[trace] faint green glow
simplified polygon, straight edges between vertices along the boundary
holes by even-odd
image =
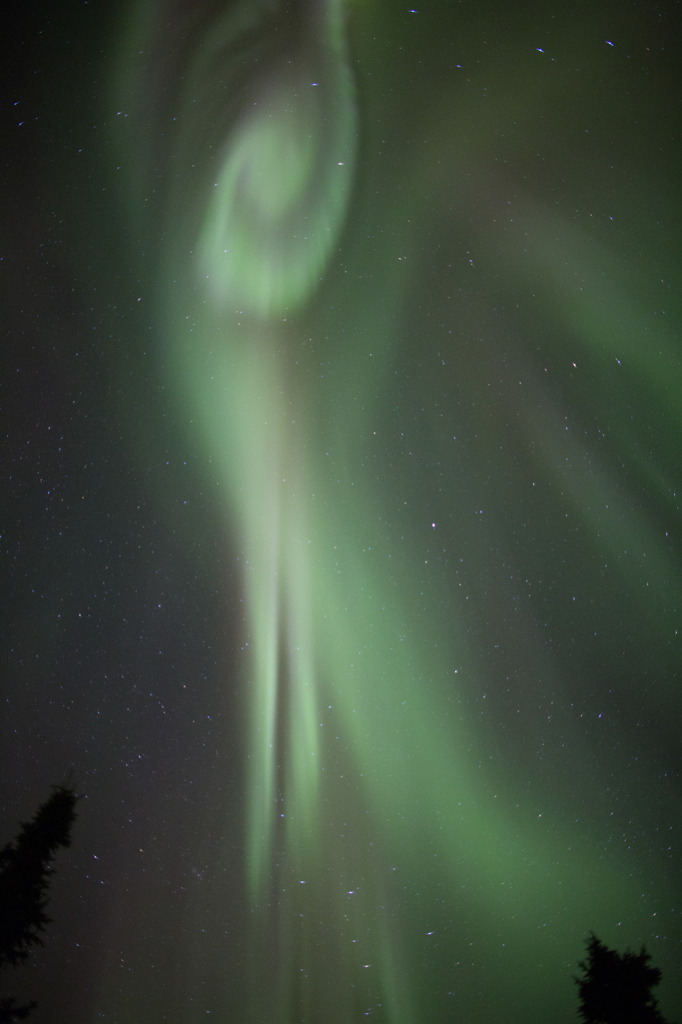
[[[347,69],[336,71],[336,92],[296,94],[301,85],[287,85],[246,115],[227,140],[224,158],[200,233],[198,281],[207,297],[197,330],[177,340],[177,372],[192,419],[198,420],[241,534],[249,643],[246,686],[250,740],[246,870],[254,911],[251,944],[253,1020],[299,1021],[306,1014],[344,1023],[356,1019],[358,998],[383,1007],[391,1024],[417,1024],[428,1010],[430,995],[418,988],[408,965],[414,942],[403,938],[381,877],[396,868],[403,892],[444,890],[477,937],[502,926],[515,934],[518,947],[538,944],[534,916],[524,917],[523,906],[554,905],[566,889],[582,892],[597,913],[611,894],[584,883],[596,869],[591,852],[575,847],[570,828],[551,810],[551,829],[538,813],[519,822],[514,791],[482,770],[475,729],[449,703],[461,632],[455,605],[441,617],[436,611],[418,634],[420,571],[384,540],[369,480],[332,479],[307,442],[311,415],[304,388],[282,353],[281,315],[311,296],[341,228],[349,194],[350,140],[355,129]],[[326,116],[323,98],[331,105],[335,134],[321,143],[319,126]],[[275,984],[265,985],[273,935],[276,949]],[[373,344],[379,354],[389,343],[375,333]],[[505,886],[512,886],[514,898],[501,907]],[[338,156],[347,158],[337,178]],[[357,388],[369,387],[358,372]],[[619,874],[615,855],[609,869]]]
[[[381,417],[380,374],[403,308],[394,255],[386,242],[381,320],[371,321],[372,370],[359,363],[348,341],[349,368],[329,390],[328,422],[323,423],[304,368],[292,362],[283,320],[311,299],[342,231],[351,193],[357,118],[342,29],[342,3],[319,3],[310,36],[283,69],[269,68],[228,131],[213,180],[202,183],[202,215],[192,242],[191,279],[175,290],[168,281],[169,354],[180,400],[212,464],[226,508],[226,528],[238,535],[249,642],[242,681],[249,751],[245,867],[250,905],[249,963],[252,1022],[348,1024],[378,1005],[390,1024],[415,1024],[428,1019],[433,994],[418,976],[430,941],[459,984],[455,967],[476,947],[478,959],[510,993],[522,990],[518,964],[548,958],[555,967],[565,954],[556,933],[546,939],[545,922],[559,920],[581,940],[586,923],[608,916],[615,899],[635,905],[639,883],[623,850],[608,849],[608,864],[562,805],[563,793],[537,807],[522,771],[503,778],[471,708],[458,702],[472,676],[484,687],[484,669],[463,656],[467,598],[434,581],[424,597],[424,559],[410,535],[404,545],[386,531],[373,477],[353,463],[350,438]],[[663,577],[665,552],[642,521],[593,512],[599,503],[619,505],[619,488],[598,470],[584,469],[573,474],[573,500],[596,537],[604,523],[607,556],[645,536],[655,571]],[[604,324],[623,298],[601,289],[562,311],[585,349],[617,354]],[[577,464],[583,451],[538,401],[520,412],[551,453],[541,462],[548,480],[561,484],[566,450]],[[554,254],[547,239],[562,232],[555,226],[531,240],[548,274],[568,274],[566,253]],[[627,350],[641,371],[656,381],[658,372],[628,336]],[[334,471],[324,459],[330,437],[339,451]],[[566,741],[580,747],[582,732],[567,724]],[[551,666],[551,686],[560,692],[562,666]],[[354,325],[360,335],[367,311],[359,311]],[[421,497],[414,483],[409,500]]]

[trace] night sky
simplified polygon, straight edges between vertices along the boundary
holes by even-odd
[[[2,979],[2,993],[40,1000],[34,1024],[192,1024],[207,1020],[239,1024],[567,1024],[578,1019],[575,974],[589,932],[621,951],[645,945],[664,974],[658,994],[665,1017],[682,1017],[680,819],[682,588],[682,358],[680,334],[680,2],[576,2],[389,0],[141,0],[106,3],[18,3],[0,35],[0,279],[2,784],[2,844],[71,771],[80,799],[72,846],[58,855],[45,947]]]

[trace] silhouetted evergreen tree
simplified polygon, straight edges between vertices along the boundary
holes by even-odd
[[[606,946],[593,933],[586,941],[588,954],[586,960],[579,962],[584,977],[573,977],[580,991],[579,1013],[585,1024],[667,1024],[657,1008],[657,1001],[650,990],[661,982],[661,970],[648,966],[651,958],[643,945],[639,954],[627,951],[622,955]]]
[[[71,827],[75,819],[76,794],[69,785],[53,787],[52,796],[41,806],[33,819],[22,827],[16,839],[0,850],[0,968],[21,963],[28,957],[28,946],[43,945],[41,934],[50,919],[45,912],[49,882],[54,870],[51,865],[58,847],[69,847]],[[36,1004],[32,1003],[19,1007],[13,998],[5,998],[0,1001],[0,1024],[25,1019]]]

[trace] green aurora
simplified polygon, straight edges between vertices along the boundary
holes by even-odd
[[[679,861],[672,837],[679,826],[681,374],[679,327],[679,126],[671,113],[675,62],[666,40],[672,18],[663,5],[431,3],[413,11],[390,0],[166,3],[138,0],[126,8],[106,62],[107,187],[116,190],[117,216],[142,282],[158,374],[170,398],[174,425],[149,428],[196,452],[203,492],[234,559],[226,583],[239,610],[223,631],[237,638],[223,686],[240,713],[224,737],[242,755],[237,819],[217,821],[207,805],[196,846],[219,845],[202,895],[178,913],[165,961],[155,944],[166,926],[162,898],[140,884],[138,905],[103,910],[105,940],[134,963],[148,942],[161,969],[122,976],[102,961],[89,1011],[73,1023],[217,1020],[245,1024],[354,1024],[368,1016],[386,1024],[567,1024],[576,1019],[575,969],[589,931],[617,948],[647,946],[662,971],[661,1010],[673,1017],[682,1005]],[[175,525],[173,481],[158,487],[158,505]],[[120,380],[143,363],[111,347]],[[197,621],[191,626],[220,647],[223,629]],[[139,405],[140,385],[130,384],[120,407]],[[228,785],[216,767],[204,789]],[[196,574],[214,575],[197,557]]]
[[[543,52],[530,44],[528,26],[487,33],[470,23],[460,33],[458,8],[393,14],[386,6],[320,2],[281,8],[269,3],[217,7],[183,73],[160,284],[171,384],[224,495],[225,529],[237,537],[245,606],[245,651],[240,673],[248,735],[245,864],[250,911],[241,1019],[254,1022],[356,1021],[364,1014],[395,1023],[498,1020],[503,1006],[536,1007],[533,1019],[554,1020],[573,1002],[571,964],[589,928],[611,940],[647,941],[665,963],[652,913],[680,938],[666,853],[634,851],[616,801],[629,772],[639,776],[638,791],[658,789],[659,765],[635,763],[635,719],[679,706],[673,678],[681,595],[670,554],[670,529],[679,518],[673,465],[658,432],[679,438],[681,383],[665,256],[635,262],[633,253],[658,211],[653,193],[628,215],[630,183],[613,109],[625,102],[614,87],[596,104],[591,83],[623,72],[621,49],[612,53],[589,17],[563,41],[557,27]],[[563,94],[577,51],[586,68],[576,109]],[[671,821],[664,794],[654,820]]]

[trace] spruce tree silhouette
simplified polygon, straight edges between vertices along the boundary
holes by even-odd
[[[627,951],[622,956],[610,949],[592,933],[586,941],[588,957],[577,965],[583,970],[583,978],[573,977],[580,991],[579,1013],[585,1024],[668,1024],[657,1009],[657,1001],[650,990],[661,982],[661,970],[649,966],[651,957],[643,945],[639,954]]]
[[[41,806],[33,819],[22,827],[16,839],[0,850],[0,969],[21,963],[29,956],[28,947],[44,944],[40,934],[51,920],[45,912],[49,882],[54,870],[51,865],[58,847],[69,847],[71,828],[76,816],[75,812],[76,794],[69,784],[53,787],[52,796]],[[0,1024],[25,1019],[37,1004],[33,1002],[19,1007],[14,998],[2,998],[0,1002]]]

